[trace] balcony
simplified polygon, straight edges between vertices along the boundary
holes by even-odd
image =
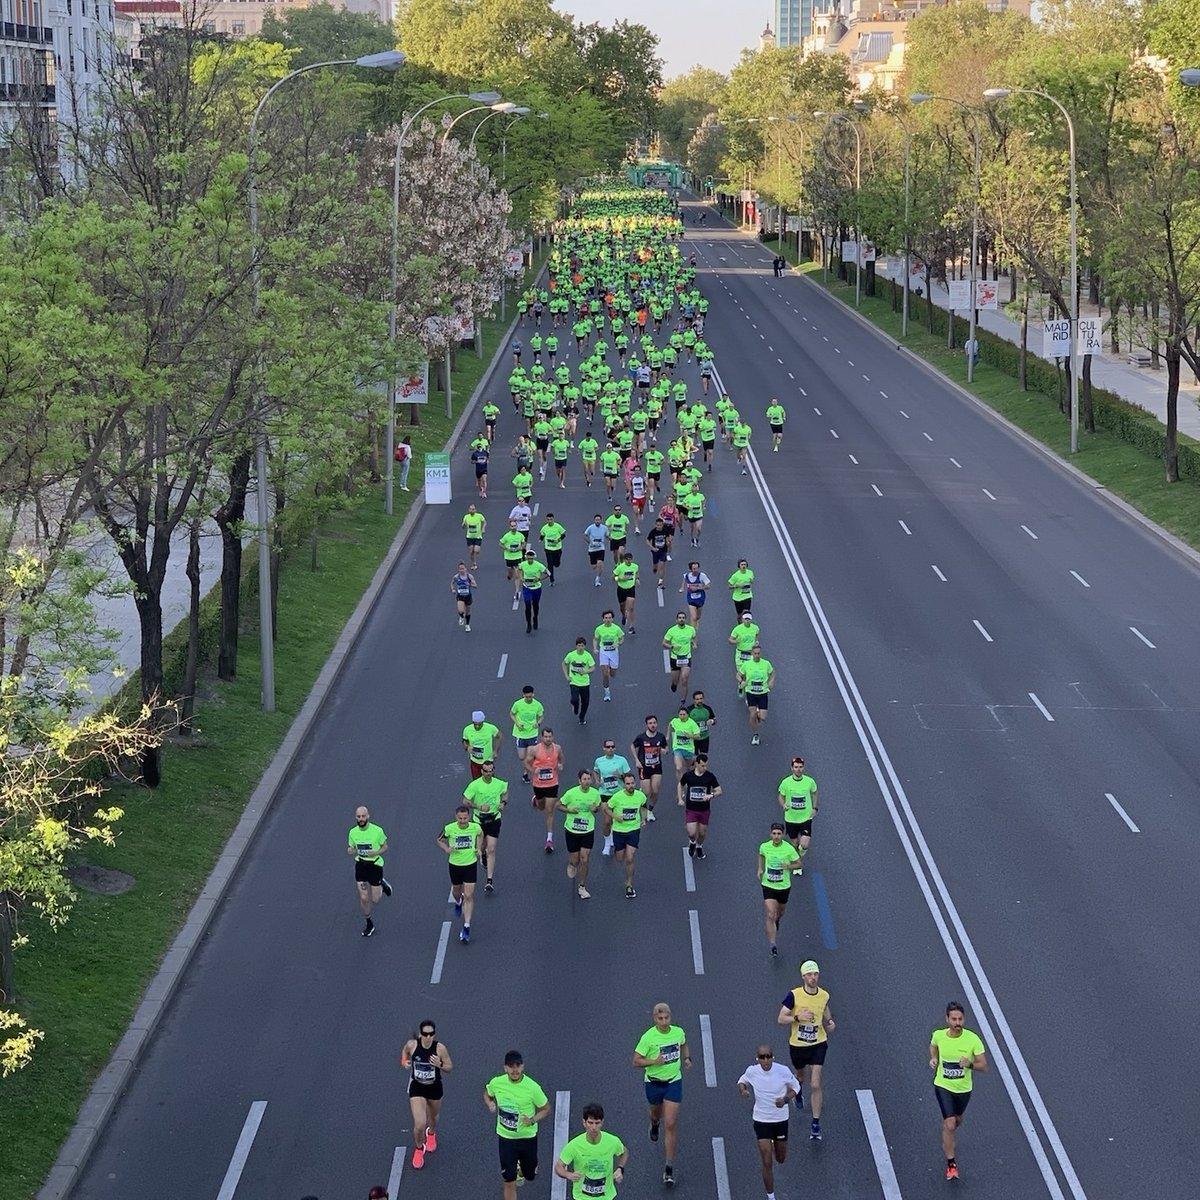
[[[0,26],[0,39],[37,45],[52,45],[53,39],[52,29],[9,22],[2,22]]]

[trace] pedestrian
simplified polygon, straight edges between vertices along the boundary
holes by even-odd
[[[629,900],[637,897],[633,884],[636,853],[640,845],[640,833],[647,821],[646,805],[647,797],[637,786],[636,777],[627,769],[621,779],[621,789],[606,799],[605,804],[612,836],[613,856],[624,864],[625,895]]]
[[[701,570],[699,561],[693,561],[689,563],[679,590],[684,594],[688,606],[691,626],[698,631],[707,592],[711,581]]]
[[[527,634],[531,634],[539,628],[540,603],[543,587],[542,581],[549,569],[537,559],[535,550],[530,548],[525,551],[525,557],[520,567],[522,588],[521,594],[523,600]]]
[[[795,1081],[786,1067],[776,1063],[770,1046],[763,1044],[757,1048],[755,1060],[738,1079],[737,1087],[740,1097],[753,1100],[752,1123],[760,1158],[763,1184],[769,1200],[775,1200],[774,1181],[774,1164],[784,1164],[787,1155],[789,1103],[796,1095]]]
[[[636,589],[639,567],[630,551],[626,550],[621,553],[619,561],[614,565],[613,572],[618,608],[621,613],[621,624],[628,627],[629,634],[636,635],[635,622]]]
[[[556,571],[561,565],[563,546],[567,531],[556,519],[552,512],[547,512],[538,536],[544,548],[548,575],[551,587],[556,585]]]
[[[689,856],[703,860],[706,856],[704,849],[711,813],[711,802],[723,792],[716,777],[708,768],[708,755],[698,753],[691,767],[680,776],[677,787],[679,806],[684,807]]]
[[[663,757],[668,744],[666,736],[658,731],[658,717],[654,714],[648,714],[644,720],[644,730],[631,742],[631,753],[638,766],[640,785],[647,796],[648,814],[652,819],[654,807],[659,798],[663,771]]]
[[[662,648],[667,651],[670,670],[670,684],[672,692],[686,695],[693,654],[698,640],[695,626],[689,623],[687,614],[681,611],[676,614],[675,623],[666,630],[662,642]]]
[[[580,725],[585,725],[587,713],[590,705],[590,677],[596,666],[595,658],[587,649],[586,639],[581,636],[576,638],[574,650],[569,652],[562,661],[562,672],[569,686],[572,712],[576,715]],[[609,699],[607,686],[605,692],[605,700]]]
[[[482,773],[482,764],[488,760],[496,760],[503,735],[496,726],[486,721],[485,713],[481,710],[474,710],[471,715],[471,722],[463,728],[462,738],[463,748],[467,753],[472,780],[479,778]]]
[[[764,906],[764,922],[769,944],[769,951],[771,959],[778,958],[777,938],[783,915],[790,896],[791,880],[791,866],[799,860],[798,852],[784,838],[784,826],[782,822],[773,822],[770,827],[770,838],[759,845],[757,875],[761,886]]]
[[[806,1078],[809,1083],[812,1116],[810,1138],[819,1142],[822,1136],[820,1123],[823,1101],[823,1069],[828,1047],[828,1034],[836,1028],[829,1004],[829,993],[819,984],[819,964],[811,959],[800,964],[801,986],[792,989],[784,996],[777,1019],[779,1024],[789,1026],[789,1052],[797,1086],[796,1108],[803,1109],[804,1103],[803,1090]]]
[[[465,562],[460,561],[450,584],[451,593],[454,597],[458,616],[458,624],[466,632],[470,632],[470,622],[473,591],[477,586],[475,576],[468,570]]]
[[[621,781],[624,775],[631,770],[629,762],[622,756],[617,754],[615,741],[607,738],[603,744],[603,754],[595,758],[592,773],[603,801],[607,801],[621,789]],[[608,857],[613,851],[612,813],[609,808],[605,807],[601,810],[604,839],[602,854]]]
[[[698,759],[702,755],[707,759],[709,755],[711,729],[717,722],[716,714],[711,705],[707,702],[703,691],[698,690],[692,692],[692,703],[689,709],[689,715],[699,728],[700,733],[695,742],[695,752]]]
[[[492,1078],[484,1088],[484,1104],[497,1117],[496,1130],[504,1200],[516,1200],[518,1180],[531,1182],[536,1179],[538,1160],[538,1123],[550,1113],[550,1104],[544,1091],[533,1079],[525,1074],[522,1054],[515,1049],[505,1054],[503,1073]]]
[[[629,1154],[621,1139],[603,1130],[604,1108],[596,1103],[588,1103],[582,1110],[583,1133],[567,1142],[555,1164],[555,1174],[572,1184],[572,1200],[615,1200],[617,1185],[624,1184],[624,1169]]]
[[[388,848],[386,836],[381,828],[371,822],[368,808],[359,805],[355,814],[355,823],[349,831],[347,853],[354,858],[356,887],[365,921],[362,937],[372,937],[375,929],[371,913],[383,895],[390,896],[393,890],[383,874],[384,858]]]
[[[483,830],[473,817],[471,808],[465,802],[456,807],[454,820],[446,824],[436,843],[447,854],[452,896],[456,915],[462,915],[463,923],[458,939],[464,944],[469,943],[474,897]]]
[[[729,578],[728,583],[731,592],[736,618],[740,619],[742,613],[752,608],[753,588],[755,573],[749,568],[747,560],[743,558],[738,560],[736,569]]]
[[[598,790],[592,786],[593,773],[585,769],[578,772],[578,786],[569,789],[557,802],[557,808],[565,814],[564,835],[568,856],[567,877],[576,881],[577,892],[581,900],[591,899],[586,886],[588,876],[591,852],[594,847],[595,817],[602,804],[602,798]]]
[[[674,1161],[678,1139],[678,1121],[682,1095],[682,1070],[692,1067],[685,1030],[673,1024],[670,1006],[660,1001],[652,1010],[654,1024],[643,1034],[634,1051],[632,1059],[633,1066],[644,1070],[644,1087],[649,1110],[651,1142],[659,1141],[660,1124],[665,1125],[663,1184],[674,1186]]]
[[[471,503],[461,522],[465,537],[470,568],[474,570],[478,568],[478,557],[486,529],[486,517],[477,511],[476,505]]]
[[[788,839],[800,854],[800,862],[793,870],[794,875],[803,875],[803,858],[807,854],[811,841],[813,820],[817,812],[817,786],[813,778],[805,773],[805,760],[798,755],[793,757],[791,774],[783,778],[778,787],[777,800],[783,810]]]
[[[604,564],[606,544],[609,534],[609,529],[603,521],[601,514],[597,513],[594,517],[593,523],[584,529],[584,538],[588,549],[589,561],[594,571],[594,586],[598,588],[601,584],[601,576]]]
[[[603,701],[611,701],[611,684],[619,668],[619,651],[625,635],[620,627],[616,625],[614,610],[607,609],[603,611],[601,623],[594,629],[592,646],[601,671],[601,680],[604,690]]]
[[[490,758],[481,764],[481,775],[469,783],[463,793],[463,801],[470,806],[473,818],[477,821],[482,832],[480,860],[485,870],[485,894],[494,893],[494,876],[503,812],[508,802],[508,782],[495,777],[495,762]]]
[[[958,1001],[951,1001],[946,1007],[946,1028],[933,1031],[929,1048],[929,1068],[934,1071],[934,1090],[942,1116],[942,1141],[946,1162],[946,1181],[959,1179],[956,1157],[956,1132],[960,1127],[972,1093],[974,1072],[989,1069],[984,1044],[977,1034],[965,1027],[964,1007]]]
[[[559,789],[559,773],[565,764],[562,748],[555,742],[552,729],[543,726],[540,735],[540,741],[534,746],[530,759],[530,769],[533,793],[532,805],[543,812],[545,820],[545,854],[551,854],[554,850],[553,826]]]
[[[395,460],[399,465],[400,475],[398,483],[399,489],[403,491],[409,491],[407,484],[413,457],[413,453],[411,441],[411,436],[405,436],[395,448],[394,454]]]
[[[470,456],[474,468],[477,489],[482,499],[487,499],[488,465],[490,457],[490,444],[486,436],[482,432],[472,444]]]
[[[533,751],[539,740],[539,732],[544,716],[544,706],[536,699],[535,690],[532,685],[525,685],[522,690],[522,695],[512,706],[510,714],[513,724],[512,735],[516,743],[516,749],[523,768],[522,781],[530,783],[529,769]]]
[[[775,670],[770,661],[762,657],[761,645],[757,643],[752,648],[750,659],[739,666],[738,671],[739,691],[744,691],[752,736],[751,743],[754,747],[760,744],[759,727],[767,718],[770,694],[775,682]]]
[[[967,363],[973,371],[978,362],[980,353],[980,345],[977,337],[969,337],[964,344],[964,352]]]
[[[414,1148],[412,1163],[414,1170],[423,1169],[426,1154],[437,1151],[436,1127],[443,1097],[443,1075],[450,1072],[454,1066],[446,1046],[437,1039],[436,1026],[432,1020],[423,1020],[401,1051],[401,1065],[410,1072],[408,1093],[413,1124],[413,1138],[421,1143]]]

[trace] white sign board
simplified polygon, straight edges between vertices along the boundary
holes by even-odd
[[[869,263],[875,262],[877,257],[877,251],[874,243],[864,240],[861,244],[861,250],[862,256],[861,261],[864,266]]]
[[[397,397],[398,402],[413,404],[427,404],[429,400],[429,365],[427,361],[421,368],[410,372],[407,376],[401,379]]]
[[[1069,356],[1070,344],[1070,321],[1065,319],[1043,321],[1043,347],[1042,356],[1048,358],[1064,358]]]
[[[1100,317],[1090,318],[1080,317],[1077,323],[1078,335],[1078,353],[1082,355],[1099,355],[1103,352],[1102,329],[1102,321]]]
[[[960,280],[950,279],[947,284],[949,295],[949,307],[953,310],[959,311],[966,310],[970,307],[970,280]]]
[[[976,280],[976,309],[997,309],[998,305],[999,287],[998,282],[989,280]]]
[[[449,504],[451,500],[450,457],[446,453],[426,453],[425,458],[425,479],[424,496],[427,504]]]
[[[851,241],[843,241],[841,244],[841,260],[844,262],[857,262],[857,246],[855,242]]]
[[[786,217],[786,232],[791,233],[796,233],[801,231],[801,217],[790,215]]]
[[[504,269],[507,274],[513,277],[519,276],[522,272],[523,266],[523,257],[520,249],[514,248],[507,251],[505,255],[504,265]]]

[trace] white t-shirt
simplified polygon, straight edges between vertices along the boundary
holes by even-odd
[[[608,528],[602,524],[594,523],[586,528],[584,532],[588,539],[588,547],[590,551],[603,551],[605,547],[605,541],[609,534]]]
[[[528,533],[531,527],[532,511],[528,505],[516,505],[510,512],[510,520],[516,520],[519,532]]]
[[[795,1089],[795,1077],[788,1068],[777,1062],[773,1062],[770,1068],[764,1071],[757,1063],[747,1068],[737,1082],[746,1084],[754,1094],[753,1120],[761,1122],[779,1122],[789,1119],[787,1106],[777,1107],[774,1100],[787,1097],[789,1087]]]

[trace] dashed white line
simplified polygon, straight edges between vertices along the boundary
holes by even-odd
[[[889,398],[887,392],[880,390],[880,396],[885,399]]]
[[[694,893],[696,889],[695,875],[693,862],[687,851],[687,846],[682,849],[685,880],[685,890],[689,893]]]
[[[725,1152],[724,1139],[720,1137],[713,1137],[712,1145],[717,1200],[731,1200],[731,1191]]]
[[[664,593],[665,589],[663,588],[656,587],[657,599],[658,607],[664,607]]]
[[[532,513],[533,516],[537,516],[539,511],[540,506],[540,502],[536,502],[533,506]]]
[[[777,363],[778,361],[779,365],[783,365],[783,361],[781,358],[777,358]],[[770,347],[768,347],[768,349],[773,349]]]
[[[1020,527],[1032,540],[1039,540],[1038,535],[1027,526],[1023,524]]]
[[[901,416],[905,419],[910,419],[907,412],[903,410],[899,410]]]
[[[829,340],[828,336],[822,335],[825,342],[828,342]]]
[[[706,1087],[717,1088],[717,1078],[714,1046],[711,1027],[711,1020],[709,1014],[700,1014],[699,1019],[701,1034],[701,1043],[704,1060],[704,1071]]]
[[[927,432],[923,431],[923,435],[929,442],[933,443],[933,438]]]
[[[407,1153],[407,1146],[397,1146],[394,1150],[393,1159],[388,1181],[388,1195],[394,1197],[398,1195]]]
[[[849,366],[855,366],[854,362],[851,360],[847,360]]]
[[[962,465],[954,458],[950,457],[949,461],[958,469],[962,469]]]
[[[887,1140],[882,1127],[873,1093],[869,1090],[855,1090],[880,1183],[883,1200],[902,1200],[897,1178],[888,1147]]]
[[[904,520],[899,520],[899,524],[905,533],[905,534],[909,536],[913,536],[911,529],[907,525]]]
[[[870,378],[866,374],[862,374],[864,375],[862,376],[865,381],[870,382]]]
[[[807,397],[807,393],[805,389],[801,386],[799,390],[802,396]]]
[[[931,564],[932,570],[942,582],[947,582],[947,578],[936,564]]]
[[[983,493],[990,499],[996,501],[997,497],[993,494],[986,488],[982,488]]]
[[[1125,810],[1116,799],[1114,795],[1106,792],[1105,796],[1115,810],[1133,834],[1139,834],[1141,829],[1134,823]]]
[[[870,486],[873,491],[878,497],[882,497],[883,493],[876,484],[872,483]]]
[[[1055,718],[1051,714],[1046,707],[1040,700],[1035,693],[1029,692],[1029,697],[1044,717],[1049,722],[1054,722]]]
[[[977,629],[987,642],[991,643],[995,641],[978,619],[974,619],[973,623]]]
[[[831,428],[830,432],[834,439],[840,440],[838,434],[836,430]]]
[[[496,677],[499,679],[504,677],[505,672],[508,659],[508,654],[504,652],[501,656]]]
[[[1131,632],[1149,648],[1155,649],[1156,645],[1151,641],[1135,627],[1131,626],[1129,627]]]
[[[555,1096],[554,1133],[553,1143],[554,1161],[557,1161],[570,1136],[570,1091],[556,1091]],[[568,1181],[552,1173],[551,1192],[551,1200],[566,1200]]]
[[[689,922],[694,970],[696,975],[704,975],[704,964],[699,921],[699,915],[697,910],[689,910]]]
[[[841,352],[840,348],[835,346],[834,348],[836,353],[841,354]]]
[[[792,372],[788,372],[788,375],[789,379],[794,380],[794,375]]]
[[[1072,569],[1069,573],[1084,587],[1090,589],[1091,585],[1087,580],[1082,577],[1079,573]]]
[[[430,980],[431,984],[438,984],[442,976],[445,957],[451,930],[451,921],[444,921],[442,926]]]
[[[669,674],[671,670],[670,664],[669,653],[665,648],[662,652],[664,674],[665,673]]]
[[[813,410],[816,415],[821,416],[821,410],[818,408],[814,406]]]
[[[251,1104],[216,1200],[233,1200],[240,1179],[267,1106],[267,1101],[257,1100]]]
[[[853,454],[849,454],[848,456],[851,462],[855,465],[859,465],[857,458]]]

